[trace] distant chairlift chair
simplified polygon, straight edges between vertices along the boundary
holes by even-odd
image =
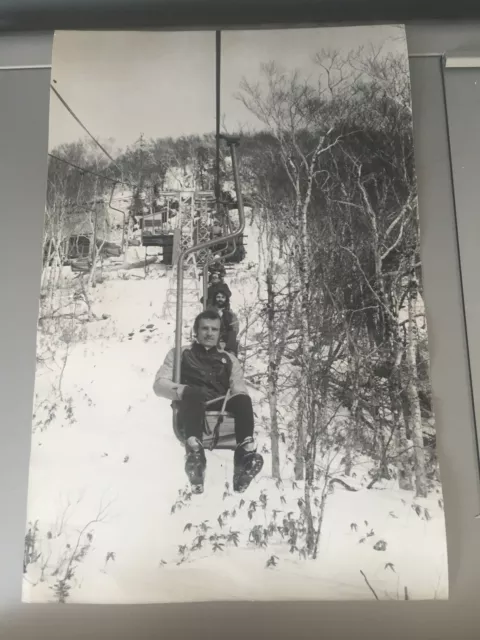
[[[172,265],[174,238],[174,231],[171,218],[176,216],[178,212],[170,207],[170,200],[167,198],[166,204],[160,208],[152,207],[152,212],[144,216],[142,222],[142,244],[146,249],[145,259],[147,260],[147,253],[148,247],[163,248],[163,258],[164,264]]]

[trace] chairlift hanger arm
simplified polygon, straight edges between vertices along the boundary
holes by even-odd
[[[239,236],[244,231],[245,225],[245,220],[243,206],[243,199],[241,194],[239,181],[237,160],[235,150],[235,146],[237,146],[240,138],[231,136],[222,136],[221,137],[226,139],[231,151],[232,157],[232,165],[234,176],[235,186],[237,193],[237,200],[239,215],[239,226],[237,230],[225,236],[212,239],[188,248],[181,253],[178,260],[183,262],[184,260],[189,254],[198,252],[211,247],[220,242],[227,242]]]
[[[177,264],[177,290],[176,313],[175,354],[173,381],[179,385],[181,377],[181,353],[183,310],[183,267],[185,259],[189,255],[209,248],[223,241],[228,242],[238,237],[243,233],[245,226],[245,217],[238,168],[236,152],[236,147],[240,141],[239,137],[221,135],[220,137],[225,140],[230,149],[232,160],[232,164],[237,200],[239,219],[239,226],[235,231],[223,237],[215,238],[200,244],[192,246],[180,253]]]
[[[125,225],[125,220],[126,216],[124,211],[112,205],[115,190],[118,183],[113,183],[109,201],[109,208],[122,214],[124,223]]]

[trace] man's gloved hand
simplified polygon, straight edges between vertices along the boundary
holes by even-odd
[[[203,404],[207,401],[208,392],[205,388],[199,387],[186,386],[183,391],[182,396],[182,400]]]

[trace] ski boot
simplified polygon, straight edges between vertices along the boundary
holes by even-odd
[[[256,452],[256,447],[252,437],[248,437],[240,444],[236,448],[234,454],[234,466],[233,487],[235,492],[242,493],[247,489],[251,482],[259,473],[263,467],[264,461],[262,456]]]
[[[186,447],[186,454],[185,471],[191,485],[192,493],[197,494],[203,493],[206,464],[206,459],[204,449],[202,443],[197,439],[192,437],[187,440]]]

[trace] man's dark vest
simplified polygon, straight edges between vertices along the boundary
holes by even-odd
[[[194,343],[192,347],[186,348],[183,352],[181,366],[181,383],[189,386],[206,388],[208,391],[208,400],[217,398],[226,394],[230,384],[230,379],[232,368],[232,362],[228,355],[224,352],[219,351],[216,347],[208,350],[198,343]]]

